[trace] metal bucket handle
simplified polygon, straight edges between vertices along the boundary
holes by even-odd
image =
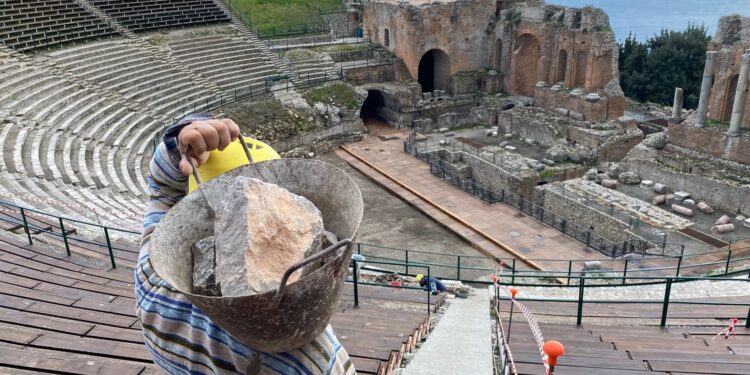
[[[189,145],[188,145],[183,156],[188,162],[192,169],[192,173],[198,187],[200,188],[200,185],[202,185],[202,181],[199,175],[191,157],[190,156],[190,152],[193,148]],[[255,163],[249,148],[243,136],[241,135],[237,137],[242,146],[249,163],[250,165]]]
[[[352,243],[351,239],[344,239],[333,245],[289,267],[283,275],[275,296],[278,301],[283,294],[290,276],[296,271],[301,268],[334,252],[339,249],[344,248]]]

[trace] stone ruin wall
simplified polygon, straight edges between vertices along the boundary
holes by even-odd
[[[735,81],[739,74],[743,53],[750,48],[750,17],[743,17],[736,15],[721,17],[716,34],[709,45],[708,51],[718,51],[713,71],[714,82],[711,89],[708,107],[708,118],[717,121],[728,122],[731,117],[736,85]],[[750,128],[750,94],[746,100],[743,119],[741,128]]]
[[[365,31],[374,43],[384,46],[402,60],[413,80],[417,80],[420,62],[425,53],[436,48],[449,56],[449,77],[444,77],[452,94],[470,93],[478,90],[490,92],[506,91],[512,94],[534,97],[543,93],[536,89],[537,82],[547,82],[549,87],[559,82],[564,89],[580,88],[586,93],[597,92],[603,99],[601,104],[592,106],[585,102],[584,95],[569,97],[546,92],[539,105],[552,110],[560,106],[579,108],[590,121],[599,121],[621,117],[625,107],[624,95],[619,85],[618,50],[614,36],[610,31],[608,16],[601,10],[590,7],[579,9],[544,4],[540,1],[457,0],[431,3],[424,1],[398,2],[394,0],[375,0],[365,4],[363,14]],[[493,75],[482,75],[479,79],[467,73],[482,70],[497,71],[501,82],[495,83]],[[388,47],[386,43],[386,30],[388,30]]]

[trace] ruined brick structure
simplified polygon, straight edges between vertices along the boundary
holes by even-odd
[[[501,89],[512,94],[539,98],[538,105],[554,110],[558,107],[573,108],[587,120],[599,121],[621,117],[624,110],[623,94],[619,86],[618,62],[618,49],[609,25],[608,16],[601,10],[590,7],[579,9],[545,4],[541,1],[456,0],[435,3],[424,0],[415,0],[407,2],[392,0],[373,0],[365,5],[363,15],[365,32],[376,43],[385,47],[403,61],[412,78],[422,84],[422,91],[445,90],[455,95],[479,91],[495,92]],[[599,103],[593,106],[585,104],[586,93],[597,93]]]

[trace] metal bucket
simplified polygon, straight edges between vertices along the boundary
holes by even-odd
[[[184,295],[206,315],[241,342],[256,350],[273,353],[291,351],[311,342],[324,331],[334,312],[345,281],[352,251],[351,239],[355,236],[363,215],[363,203],[361,193],[354,181],[342,170],[321,161],[297,159],[280,159],[244,166],[213,179],[185,197],[168,212],[151,236],[150,247],[150,260],[155,271],[159,276]],[[236,176],[247,176],[278,185],[295,194],[304,196],[317,206],[322,215],[325,228],[344,240],[306,259],[307,263],[300,266],[302,275],[296,282],[286,285],[284,280],[278,290],[255,295],[235,297],[215,297],[192,294],[193,261],[191,247],[194,243],[213,234],[213,213],[206,201],[220,203]],[[285,276],[295,271],[293,266]]]

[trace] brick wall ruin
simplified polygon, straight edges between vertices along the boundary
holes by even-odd
[[[750,17],[732,16],[721,17],[716,34],[709,45],[709,51],[717,51],[716,62],[713,68],[713,80],[708,107],[708,118],[715,121],[730,122],[742,61],[742,56],[750,47]],[[750,94],[745,101],[744,113],[741,128],[750,128]]]

